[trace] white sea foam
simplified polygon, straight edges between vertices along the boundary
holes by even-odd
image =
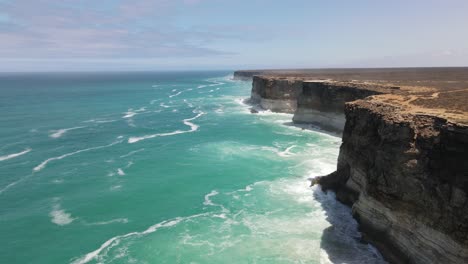
[[[125,115],[121,118],[130,118],[136,115],[138,113],[131,111],[133,110],[128,110],[128,111],[124,113]]]
[[[102,146],[93,147],[76,151],[75,152],[67,153],[57,157],[53,157],[48,159],[44,161],[40,164],[35,167],[34,167],[33,171],[36,172],[37,172],[45,168],[48,163],[52,161],[64,159],[64,158],[75,155],[80,153],[89,151],[94,150],[110,147],[117,144],[123,142],[121,141],[117,141],[110,144]]]
[[[201,89],[207,87],[207,85],[200,85],[196,88],[199,89]]]
[[[219,194],[219,192],[215,190],[214,190],[209,193],[205,195],[203,204],[206,205],[213,206],[215,205],[211,200],[210,198]]]
[[[92,119],[84,121],[82,122],[85,123],[97,123],[95,124],[108,123],[115,122],[118,120],[110,119],[99,118],[97,119]]]
[[[207,206],[215,206],[221,208],[221,209],[223,213],[227,213],[230,211],[226,208],[221,204],[217,204],[212,201],[211,198],[212,197],[219,195],[219,192],[215,190],[212,190],[212,191],[204,196],[204,200],[203,204]]]
[[[0,190],[0,194],[1,194],[17,184],[23,181],[30,176],[32,176],[30,175],[28,176],[27,176],[11,183],[1,189]]]
[[[51,221],[56,224],[61,226],[66,225],[67,225],[73,222],[76,218],[73,218],[70,213],[65,212],[60,206],[60,204],[55,204],[53,207],[53,208],[49,215],[51,217]]]
[[[125,114],[122,118],[126,119],[131,118],[136,115],[139,114],[143,113],[147,113],[146,111],[146,107],[141,107],[141,108],[134,110],[131,108],[127,110],[128,111],[123,114]]]
[[[212,81],[213,84],[207,85],[210,87],[218,86],[223,85],[226,83],[216,81]]]
[[[164,103],[164,102],[159,105],[164,108],[168,108],[172,106],[169,106]]]
[[[125,176],[126,175],[124,171],[120,168],[117,169],[117,174],[121,176]]]
[[[123,158],[131,156],[139,152],[141,152],[145,150],[144,148],[140,149],[137,149],[139,150],[132,151],[124,155],[120,156],[120,158]]]
[[[199,112],[195,117],[187,119],[184,119],[183,122],[184,124],[190,127],[190,130],[178,130],[171,132],[165,133],[161,133],[143,136],[141,137],[131,137],[128,139],[128,143],[135,143],[140,141],[157,137],[162,137],[169,136],[186,133],[190,133],[198,130],[199,126],[189,121],[192,121],[198,118],[204,114],[206,113],[202,112]]]
[[[65,134],[67,132],[73,130],[84,128],[84,126],[78,126],[80,127],[64,128],[66,129],[53,130],[50,132],[54,132],[48,136],[50,137],[53,138],[59,138]]]
[[[125,224],[129,222],[130,221],[126,218],[117,218],[119,219],[114,219],[107,221],[94,222],[90,223],[84,222],[86,226],[87,225],[92,225],[90,226],[97,225],[106,225],[110,224],[117,223]]]
[[[30,148],[25,149],[24,151],[16,153],[10,154],[4,156],[0,156],[0,161],[3,161],[15,158],[30,152],[32,149]]]
[[[181,91],[180,91],[175,94],[170,95],[169,98],[171,98],[179,95],[183,92]]]
[[[118,244],[121,240],[129,237],[145,235],[153,233],[162,228],[166,228],[174,226],[180,223],[180,222],[188,220],[205,215],[207,214],[197,214],[199,215],[194,215],[187,217],[179,217],[169,220],[163,221],[151,226],[145,230],[141,232],[133,232],[118,236],[113,237],[108,240],[102,244],[99,248],[85,255],[84,256],[73,261],[72,264],[84,264],[96,259],[103,250],[109,249]]]
[[[285,148],[287,149],[281,152],[278,152],[278,155],[282,157],[287,157],[294,156],[294,153],[291,153],[290,150],[295,147],[297,146],[293,145],[294,146],[291,146],[287,148]]]

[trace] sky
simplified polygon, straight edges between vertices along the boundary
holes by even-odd
[[[0,0],[0,71],[78,71],[151,70],[215,70],[281,68],[396,67],[468,66],[468,0],[394,0],[390,1],[370,0],[290,0],[286,1],[274,0],[98,0]]]

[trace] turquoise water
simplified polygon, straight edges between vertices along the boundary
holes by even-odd
[[[253,115],[242,101],[250,95],[250,83],[231,80],[228,72],[180,72],[176,73],[42,74],[0,74],[0,223],[0,263],[343,263],[379,263],[383,260],[371,246],[360,242],[360,236],[349,209],[336,202],[332,193],[325,194],[315,187],[309,189],[307,177],[329,173],[334,170],[341,140],[337,137],[316,131],[305,130],[289,125],[292,115],[263,112]]]

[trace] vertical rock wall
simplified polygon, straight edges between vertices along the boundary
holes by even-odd
[[[293,78],[278,78],[258,76],[254,76],[252,86],[251,97],[250,102],[258,104],[264,109],[275,112],[294,113],[297,107],[297,98],[302,90],[302,80]]]
[[[336,190],[338,199],[348,204],[352,204],[353,212],[368,240],[374,243],[389,260],[396,263],[468,263],[468,126],[451,123],[444,119],[432,116],[402,114],[398,107],[372,102],[372,100],[361,100],[346,105],[346,124],[336,172],[317,180],[324,189]]]
[[[371,95],[380,94],[380,92],[359,88],[354,85],[356,84],[349,84],[321,81],[304,81],[302,91],[297,100],[297,109],[292,120],[296,123],[309,123],[318,125],[324,129],[341,132],[345,124],[344,103],[367,97]]]

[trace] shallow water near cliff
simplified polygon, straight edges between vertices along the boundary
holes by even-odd
[[[308,187],[308,177],[329,173],[335,169],[341,139],[319,132],[306,130],[283,124],[291,122],[291,115],[263,112],[252,115],[242,100],[250,95],[251,83],[231,80],[227,72],[180,72],[176,73],[30,74],[0,75],[1,109],[0,154],[0,254],[4,263],[342,263],[382,263],[382,258],[371,246],[361,243],[356,223],[351,216],[350,209],[335,201],[332,193],[325,194],[315,187]]]

